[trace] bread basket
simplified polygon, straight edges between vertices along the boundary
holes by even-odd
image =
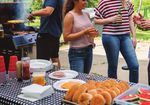
[[[74,102],[70,101],[69,101],[63,98],[62,101],[61,105],[80,105]]]

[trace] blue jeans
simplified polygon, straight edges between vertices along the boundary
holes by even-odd
[[[139,66],[135,52],[132,42],[132,41],[129,34],[117,35],[111,35],[103,34],[102,37],[102,42],[106,53],[108,64],[108,77],[112,78],[116,78],[117,80],[117,71],[118,61],[119,51],[120,51],[124,58],[127,63],[129,70],[130,70],[129,75],[129,80],[130,82],[134,82],[137,83],[139,78]]]
[[[76,49],[72,48],[69,49],[69,55],[68,53],[69,58],[70,68],[72,70],[78,71],[76,72],[87,73],[87,75],[90,71],[92,65],[93,53],[93,48],[91,44],[90,46],[83,48]]]

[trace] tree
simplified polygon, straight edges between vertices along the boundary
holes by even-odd
[[[42,0],[34,0],[32,4],[32,8],[31,6],[32,11],[38,10],[42,8]]]
[[[87,0],[87,7],[93,8],[97,6],[99,1],[101,0]]]

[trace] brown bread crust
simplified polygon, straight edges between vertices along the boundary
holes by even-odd
[[[101,94],[96,94],[91,100],[90,105],[105,105],[106,102],[104,98]]]
[[[77,89],[81,86],[79,84],[75,84],[75,85],[70,88],[72,89],[68,89],[70,90],[66,93],[65,98],[66,100],[71,101],[74,94],[76,90],[79,90]]]

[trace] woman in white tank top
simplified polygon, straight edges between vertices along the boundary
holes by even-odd
[[[93,26],[90,20],[89,15],[89,14],[82,11],[85,8],[86,4],[86,0],[66,0],[64,6],[64,30],[63,34],[64,36],[64,40],[69,42],[70,45],[68,57],[69,57],[70,69],[75,70],[79,72],[85,73],[89,73],[91,68],[92,63],[93,53],[92,49],[94,45],[94,37],[98,35],[98,33],[94,27]]]

